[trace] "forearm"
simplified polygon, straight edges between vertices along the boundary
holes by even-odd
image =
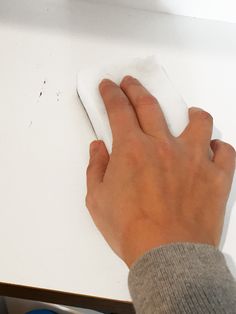
[[[131,294],[137,314],[172,313],[236,313],[236,283],[227,266],[223,254],[212,246],[200,244],[189,244],[173,244],[160,247],[150,251],[142,257],[132,266],[129,276],[129,286]]]

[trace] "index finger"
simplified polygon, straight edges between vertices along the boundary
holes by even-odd
[[[107,112],[113,136],[113,140],[115,140],[125,136],[129,132],[138,131],[136,130],[141,130],[134,110],[129,100],[125,94],[120,87],[110,80],[104,79],[99,85],[99,89],[105,105]]]

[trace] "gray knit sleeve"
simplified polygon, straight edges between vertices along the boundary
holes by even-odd
[[[211,313],[219,313],[236,314],[236,283],[228,268],[223,254],[217,249],[212,246],[203,244],[179,243],[159,247],[148,252],[133,264],[129,274],[129,288],[137,314],[171,313],[172,314],[177,313],[182,314],[189,313],[200,313],[204,314]]]

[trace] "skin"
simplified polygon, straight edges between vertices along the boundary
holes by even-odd
[[[172,136],[168,128],[165,118],[157,100],[145,89],[138,80],[130,76],[126,76],[119,85],[106,79],[100,83],[99,89],[107,110],[113,137],[113,146],[111,155],[108,154],[105,144],[101,141],[95,141],[90,144],[90,160],[87,172],[87,188],[86,205],[96,225],[103,235],[105,239],[117,255],[130,267],[138,258],[151,249],[167,244],[180,242],[199,243],[209,244],[218,247],[221,236],[225,210],[231,187],[235,168],[235,151],[232,146],[219,140],[211,140],[213,125],[213,119],[211,115],[202,109],[193,107],[189,109],[189,124],[179,137]]]

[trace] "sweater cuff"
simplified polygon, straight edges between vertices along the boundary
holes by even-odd
[[[152,313],[216,313],[225,313],[226,308],[235,311],[236,307],[236,301],[232,294],[236,296],[236,287],[235,282],[229,270],[228,270],[224,256],[219,250],[212,246],[203,244],[181,243],[176,243],[163,246],[154,249],[148,252],[134,263],[130,270],[128,282],[131,296],[137,313],[143,313],[147,314]],[[230,310],[226,313],[231,313]]]

